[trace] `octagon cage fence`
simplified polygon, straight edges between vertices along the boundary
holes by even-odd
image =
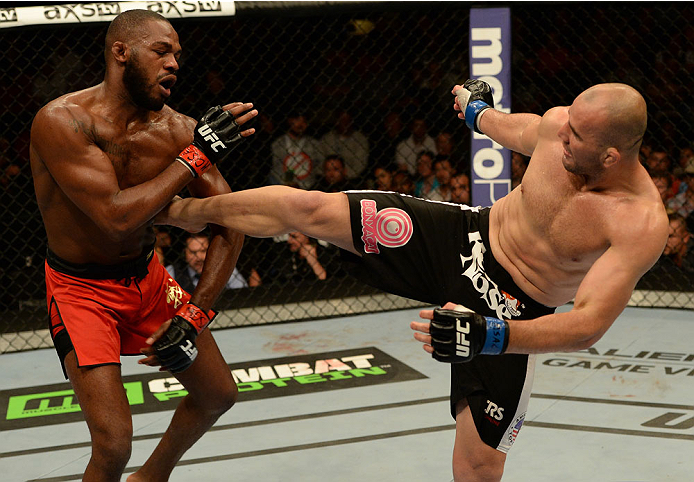
[[[256,134],[218,168],[235,191],[277,182],[327,190],[346,187],[378,189],[374,168],[395,172],[396,145],[410,136],[412,126],[425,129],[435,144],[434,155],[447,155],[457,172],[470,172],[470,134],[452,110],[451,86],[468,78],[469,15],[473,4],[461,2],[234,2],[232,15],[197,18],[170,18],[184,49],[179,77],[169,104],[175,109],[196,119],[212,105],[251,100],[261,113],[255,121]],[[692,211],[694,184],[694,162],[690,82],[694,69],[694,7],[687,2],[603,3],[530,3],[512,3],[512,111],[541,114],[555,105],[568,105],[583,89],[600,82],[623,82],[638,88],[649,104],[649,124],[642,148],[642,161],[654,174],[667,173],[663,198],[674,219],[686,220],[685,229],[673,235],[660,261],[638,283],[630,305],[691,309],[694,305]],[[1,98],[0,167],[3,214],[0,259],[0,353],[50,346],[43,274],[47,243],[33,188],[29,162],[30,126],[38,108],[60,95],[100,83],[104,73],[103,47],[107,21],[47,25],[43,22],[4,29],[15,9],[2,7],[0,19],[4,67],[0,72]],[[309,240],[328,276],[321,280],[289,238],[246,239],[238,265],[237,287],[223,291],[214,308],[220,311],[213,329],[308,319],[421,306],[420,302],[386,294],[357,282],[343,271],[336,248]],[[187,249],[194,254],[185,232],[172,228],[157,233],[163,262],[182,273]],[[272,159],[286,157],[286,132],[304,126],[304,154],[278,172]],[[324,160],[337,153],[348,165],[348,180],[330,184],[323,179]],[[166,5],[214,5],[220,2],[140,2],[160,11]],[[318,176],[313,179],[304,176],[307,162]],[[60,16],[60,6],[41,6]]]

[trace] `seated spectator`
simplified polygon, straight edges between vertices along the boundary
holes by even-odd
[[[375,189],[383,191],[393,191],[393,174],[385,165],[380,165],[375,167],[373,172],[375,180]]]
[[[396,150],[396,163],[398,170],[407,170],[412,175],[416,175],[416,167],[418,155],[423,151],[427,151],[436,152],[436,147],[434,139],[428,135],[427,130],[428,130],[427,123],[422,115],[417,115],[410,125],[411,136],[398,144]]]
[[[667,201],[666,205],[668,212],[672,212],[678,214],[683,217],[686,218],[694,212],[694,184],[694,174],[683,177],[684,181],[681,185],[686,186],[683,191],[672,197]]]
[[[305,116],[300,113],[291,113],[287,119],[288,131],[273,141],[271,146],[272,154],[272,169],[268,180],[272,184],[283,184],[304,189],[311,189],[317,180],[317,172],[320,168],[319,164],[322,160],[318,141],[310,136],[306,135],[308,124]]]
[[[400,115],[396,112],[390,112],[383,118],[383,123],[381,128],[373,129],[372,142],[373,147],[370,150],[370,164],[375,166],[385,164],[392,163],[395,158],[397,145],[406,138],[406,133],[404,133],[403,124]]]
[[[656,148],[651,151],[646,160],[646,167],[650,173],[661,171],[665,171],[670,172],[671,166],[671,161],[666,151],[660,148]]]
[[[341,111],[338,116],[334,128],[322,137],[320,142],[323,155],[335,154],[341,157],[345,166],[347,178],[351,180],[358,179],[363,173],[368,165],[369,153],[369,142],[364,134],[353,129],[353,124],[352,117],[348,111]]]
[[[197,285],[202,272],[209,244],[209,236],[199,233],[188,236],[185,242],[186,245],[184,251],[185,259],[185,263],[176,262],[166,266],[166,269],[185,291],[192,293]],[[244,288],[250,286],[246,280],[236,268],[235,268],[226,284],[224,289],[231,289]]]
[[[679,167],[682,172],[689,172],[694,174],[694,147],[688,146],[680,150],[679,163]]]
[[[459,174],[452,177],[450,182],[451,198],[451,202],[468,205],[470,205],[471,201],[470,180],[466,174]]]
[[[448,158],[444,156],[445,157],[438,157],[434,163],[434,171],[438,186],[433,189],[428,195],[422,196],[426,199],[437,201],[451,201],[451,191],[450,180],[455,174],[455,169]]]
[[[435,142],[437,155],[444,156],[448,156],[453,164],[460,165],[461,160],[464,158],[465,154],[456,143],[452,134],[448,132],[442,132],[436,137]]]
[[[314,240],[299,232],[294,232],[289,234],[273,238],[257,239],[252,239],[253,243],[249,243],[249,254],[256,264],[260,281],[263,285],[295,283],[307,280],[325,280],[328,276],[332,276],[339,270],[333,262],[330,248],[319,244]]]
[[[664,204],[667,206],[669,200],[673,197],[672,188],[672,176],[669,172],[665,171],[656,171],[651,173],[651,177],[659,192]]]
[[[414,181],[412,177],[408,172],[402,171],[398,171],[393,177],[393,187],[394,191],[400,193],[409,195],[414,196],[415,186]]]
[[[429,193],[439,185],[434,172],[433,166],[435,155],[432,151],[422,151],[417,157],[416,163],[417,165],[417,175],[418,177],[415,183],[415,196],[417,197],[426,198]]]
[[[511,171],[512,190],[516,187],[521,184],[522,179],[527,169],[529,162],[529,158],[517,152],[512,152],[511,161]]]
[[[323,164],[323,175],[314,189],[325,192],[339,192],[354,189],[353,185],[347,178],[347,172],[346,167],[342,158],[335,154],[329,154],[326,158]]]
[[[664,250],[663,255],[669,258],[677,267],[682,269],[689,273],[694,273],[694,238],[688,229],[682,216],[675,214],[669,214],[670,226],[669,236]]]

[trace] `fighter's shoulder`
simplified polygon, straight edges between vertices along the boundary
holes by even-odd
[[[656,259],[661,254],[668,236],[669,225],[667,214],[660,198],[656,199],[645,196],[625,197],[619,202],[613,212],[612,217],[610,238],[613,245],[618,245],[635,248],[629,252]]]
[[[48,135],[69,136],[74,133],[78,133],[94,123],[94,115],[90,108],[90,101],[88,91],[81,91],[63,95],[51,101],[42,107],[37,113],[32,123],[32,136],[37,137],[43,135]]]
[[[168,106],[164,106],[160,112],[161,120],[170,131],[175,138],[182,136],[187,138],[192,136],[193,130],[198,121],[175,110]]]
[[[541,119],[539,128],[541,133],[544,132],[551,132],[552,134],[556,134],[560,127],[566,123],[568,119],[568,107],[564,106],[558,106],[550,109],[545,112]]]

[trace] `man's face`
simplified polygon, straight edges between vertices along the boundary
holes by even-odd
[[[207,238],[201,238],[195,237],[193,238],[189,238],[186,243],[185,255],[187,264],[194,269],[196,273],[201,274],[209,245]]]
[[[470,204],[470,184],[469,179],[467,175],[462,174],[452,178],[450,182],[451,190],[451,197],[453,202],[466,204]]]
[[[377,189],[382,190],[390,190],[391,188],[392,176],[390,172],[386,170],[381,168],[377,168],[374,173],[375,174]]]
[[[181,54],[181,49],[178,39],[178,35],[169,23],[161,21],[150,21],[146,24],[146,31],[141,37],[134,40],[130,46],[130,55],[126,61],[123,73],[123,83],[134,104],[139,107],[154,111],[160,111],[171,94],[171,90],[177,79],[175,75],[179,68],[178,61]]]
[[[324,167],[324,177],[328,183],[333,184],[343,181],[345,178],[345,172],[344,167],[341,161],[336,159],[332,159],[328,158],[330,159],[326,159]]]
[[[447,160],[441,160],[443,161],[438,161],[434,164],[434,168],[436,179],[438,180],[439,184],[444,185],[449,183],[454,173],[454,171],[449,161]]]
[[[432,173],[433,159],[428,155],[422,153],[417,160],[417,172],[420,176],[425,178],[430,176]]]
[[[407,174],[403,172],[399,172],[393,177],[394,189],[397,192],[405,194],[413,194],[415,187],[411,177]]]
[[[596,133],[596,125],[590,124],[595,114],[585,102],[580,102],[580,95],[568,110],[568,121],[558,130],[558,136],[561,140],[563,149],[562,162],[565,169],[571,173],[579,175],[596,176],[604,170],[600,160],[602,150],[598,144]]]
[[[303,115],[299,115],[301,116],[293,117],[288,119],[289,132],[296,137],[302,137],[304,133],[308,126],[307,122]]]
[[[415,139],[423,139],[427,134],[427,127],[425,119],[415,119],[412,124],[412,134]]]
[[[685,223],[680,219],[671,219],[669,225],[669,234],[664,253],[666,255],[670,255],[674,253],[678,253],[685,248],[692,234],[687,231]]]
[[[653,181],[657,188],[662,200],[665,202],[670,196],[670,187],[668,182],[666,178],[660,177],[653,177]]]
[[[437,136],[436,141],[437,154],[443,155],[450,156],[452,152],[453,148],[452,136],[448,133],[442,133]]]
[[[666,152],[660,151],[652,151],[648,157],[646,163],[651,172],[656,171],[665,171],[669,170],[670,166],[670,161]]]

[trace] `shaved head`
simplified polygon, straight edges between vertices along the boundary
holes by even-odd
[[[605,147],[614,147],[624,154],[630,154],[638,151],[647,126],[647,111],[646,102],[638,91],[625,84],[615,83],[597,84],[586,90],[576,98],[575,105],[582,104],[595,113],[596,128],[599,128],[598,138]]]
[[[161,21],[170,23],[165,17],[151,10],[136,9],[126,11],[117,16],[110,24],[106,34],[105,47],[105,54],[107,62],[109,57],[113,43],[119,41],[127,43],[137,35],[141,35],[142,31],[142,25],[150,21]]]

